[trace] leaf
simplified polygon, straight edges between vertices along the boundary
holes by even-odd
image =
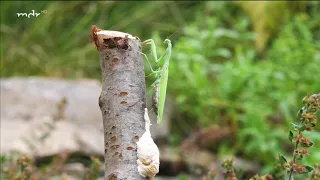
[[[303,158],[303,154],[302,156],[301,154],[297,156],[297,160],[302,160]]]
[[[309,145],[302,143],[299,144],[303,147],[310,147],[314,145],[314,143],[312,142],[310,142]]]
[[[300,145],[303,147],[310,147],[314,145],[314,143],[313,142],[309,142],[309,144],[306,144],[301,142]]]
[[[181,173],[180,175],[179,173],[178,179],[181,180],[187,180],[187,175],[185,173]]]
[[[314,168],[310,166],[306,165],[304,167],[306,168],[308,172],[311,172]]]
[[[298,125],[297,125],[293,123],[291,123],[292,126],[294,130],[298,130]]]
[[[289,131],[289,141],[292,142],[293,138],[293,132],[291,131]]]
[[[291,123],[292,126],[295,131],[299,130],[302,131],[306,130],[306,126],[304,125],[297,125],[293,123]]]
[[[304,125],[300,125],[299,127],[298,125],[298,130],[302,131],[306,130],[306,126]]]
[[[233,39],[237,39],[239,37],[239,33],[237,31],[221,28],[217,28],[214,32],[214,36],[217,38],[223,37],[227,37]]]
[[[7,159],[6,156],[0,156],[0,161],[2,165],[4,162],[6,162]]]
[[[297,116],[299,117],[297,118],[300,118],[303,112],[303,109],[300,109],[298,112]]]
[[[279,154],[279,160],[281,164],[287,163],[287,161],[285,157]]]
[[[231,58],[232,54],[231,53],[228,49],[224,48],[220,48],[215,51],[215,55],[220,56],[226,58]]]
[[[306,168],[306,171],[302,172],[304,171],[300,172],[297,173],[301,174],[305,174],[310,172],[314,169],[312,167],[308,166],[302,166]]]

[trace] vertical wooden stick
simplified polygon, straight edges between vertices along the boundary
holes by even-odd
[[[136,143],[145,131],[144,112],[146,105],[146,101],[145,97],[146,93],[144,66],[141,54],[141,44],[140,39],[129,34],[115,31],[104,31],[92,25],[90,36],[90,41],[94,43],[99,52],[102,77],[102,91],[99,100],[99,104],[103,118],[105,151],[105,179],[109,180],[118,179],[136,180],[143,179],[139,174],[137,168],[137,158]]]

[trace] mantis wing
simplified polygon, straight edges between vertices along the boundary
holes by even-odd
[[[158,109],[158,123],[159,125],[162,121],[164,108],[165,103],[166,93],[168,77],[168,67],[165,67],[162,72],[161,74],[160,85],[159,92]]]
[[[168,47],[166,51],[166,60],[161,73],[160,85],[159,92],[158,109],[158,123],[159,125],[162,121],[164,109],[166,95],[167,83],[168,79],[168,75],[169,69],[168,70],[169,64],[169,63],[171,56],[171,47],[172,49],[171,41],[167,39],[166,38],[165,42],[168,43]]]

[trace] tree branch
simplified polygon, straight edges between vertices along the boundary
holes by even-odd
[[[141,44],[140,39],[129,34],[115,31],[104,31],[92,25],[90,36],[90,41],[94,43],[99,51],[101,71],[102,73],[102,90],[99,99],[99,104],[103,119],[104,132],[105,154],[105,179],[135,179],[133,180],[145,179],[138,174],[137,164],[137,160],[136,143],[145,131],[144,112],[146,105],[146,101],[145,97],[146,93],[144,66],[141,54]]]

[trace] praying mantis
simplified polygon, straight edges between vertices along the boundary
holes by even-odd
[[[163,66],[158,68],[157,70],[153,70],[153,69],[149,61],[147,55],[143,54],[147,60],[150,66],[152,73],[150,74],[155,74],[156,78],[154,82],[151,86],[154,90],[152,98],[153,102],[153,107],[154,111],[157,116],[157,122],[159,125],[162,121],[164,109],[166,94],[168,78],[169,69],[168,69],[171,56],[171,52],[172,46],[171,42],[169,39],[165,39],[164,43],[168,44],[167,45],[167,49],[165,51],[159,58],[157,57],[156,46],[153,40],[152,39],[148,39],[141,44],[146,45],[151,45],[151,52],[156,63],[160,62],[165,56],[165,62]]]

